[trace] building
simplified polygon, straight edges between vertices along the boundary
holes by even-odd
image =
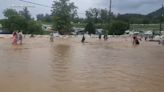
[[[131,24],[130,27],[131,32],[132,30],[139,31],[151,31],[149,30],[155,31],[159,31],[160,29],[160,25],[158,24]],[[162,24],[162,27],[164,31],[164,24]]]
[[[162,24],[162,29],[163,31],[160,31],[160,24],[131,24],[130,27],[130,31],[133,32],[138,32],[143,33],[147,35],[158,35],[162,34],[163,36],[164,32],[163,34],[164,29],[164,24]]]
[[[101,29],[96,29],[96,34],[99,35],[99,34],[103,34],[103,31],[105,30]]]
[[[74,34],[80,35],[85,33],[85,28],[81,28],[73,27]]]
[[[42,24],[42,28],[44,31],[51,32],[53,31],[53,29],[52,25],[46,24]]]

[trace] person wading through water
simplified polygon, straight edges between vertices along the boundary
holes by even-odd
[[[81,41],[83,44],[85,42],[85,38],[84,33]]]
[[[99,40],[101,40],[102,36],[100,32],[99,36]]]
[[[17,37],[18,38],[17,32],[13,32],[13,38],[11,39],[13,39],[12,43],[13,45],[17,45],[17,39],[18,41]]]
[[[54,36],[52,31],[50,34],[50,42],[53,42],[54,40]]]
[[[20,31],[18,34],[18,36],[19,44],[22,45],[23,37],[23,33]]]
[[[140,44],[139,40],[137,36],[133,36],[133,46],[136,46]]]

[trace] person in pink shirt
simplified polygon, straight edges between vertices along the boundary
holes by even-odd
[[[15,32],[13,32],[13,39],[12,43],[13,45],[17,45],[17,33]]]

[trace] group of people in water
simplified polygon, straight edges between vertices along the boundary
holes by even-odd
[[[15,45],[19,44],[22,45],[23,38],[23,34],[20,30],[19,32],[13,32],[13,35],[12,40],[13,38],[12,44]]]
[[[133,37],[133,43],[132,41],[133,46],[136,46],[140,44],[141,39],[137,37],[139,36],[135,35]],[[83,34],[81,42],[84,43],[86,38],[85,38],[84,34]],[[108,35],[104,35],[103,37],[105,41],[108,40]],[[102,39],[102,35],[100,33],[98,37],[99,39],[100,41]]]
[[[81,40],[82,44],[83,43],[85,42],[85,38],[86,40],[84,33]],[[108,35],[104,35],[104,37],[103,37],[105,41],[108,40]],[[102,34],[99,34],[99,37],[98,37],[100,41],[102,38]]]
[[[139,39],[137,35],[135,35],[133,36],[133,40],[132,44],[135,46],[139,45],[141,40],[142,39]],[[83,34],[81,42],[84,43],[85,42],[85,38],[84,34]],[[105,41],[108,40],[108,35],[104,35],[103,37]],[[98,34],[100,35],[98,37],[100,41],[102,38],[102,34]]]
[[[13,45],[17,45],[18,44],[22,45],[23,37],[23,33],[21,31],[17,32],[19,31],[15,32],[17,31],[13,32],[12,43]],[[141,38],[140,39],[137,35],[133,35],[132,40],[133,47],[134,46],[138,46],[140,44]],[[53,33],[50,33],[50,41],[53,42],[54,41],[54,37]],[[84,44],[86,39],[84,33],[81,40],[82,44],[83,42]],[[105,41],[108,40],[108,35],[104,35],[103,37]],[[99,34],[98,37],[100,41],[102,38],[102,34]],[[160,41],[160,43],[164,44],[164,41]],[[144,39],[147,40],[147,38]]]
[[[105,41],[108,40],[108,35],[105,34],[103,37]],[[99,38],[101,41],[102,35],[102,34],[99,34]]]
[[[139,40],[142,40],[140,39],[139,39],[137,35],[134,35],[133,38],[133,45],[136,46],[140,44]],[[53,42],[54,40],[54,38],[53,33],[50,33],[50,42]],[[85,43],[86,38],[84,33],[81,40],[82,43]],[[105,41],[108,40],[108,35],[104,35],[103,37]],[[100,41],[102,38],[102,34],[99,34],[98,37]]]

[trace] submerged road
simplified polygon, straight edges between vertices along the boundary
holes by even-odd
[[[105,41],[91,38],[87,39],[87,43],[84,44],[80,43],[80,39],[76,38],[59,39],[55,39],[53,43],[49,42],[49,38],[33,38],[29,39],[25,39],[23,46],[11,46],[11,39],[0,39],[0,92],[164,92],[164,47],[152,42],[141,42],[141,45],[137,47],[132,47],[130,39],[111,38],[109,41]]]

